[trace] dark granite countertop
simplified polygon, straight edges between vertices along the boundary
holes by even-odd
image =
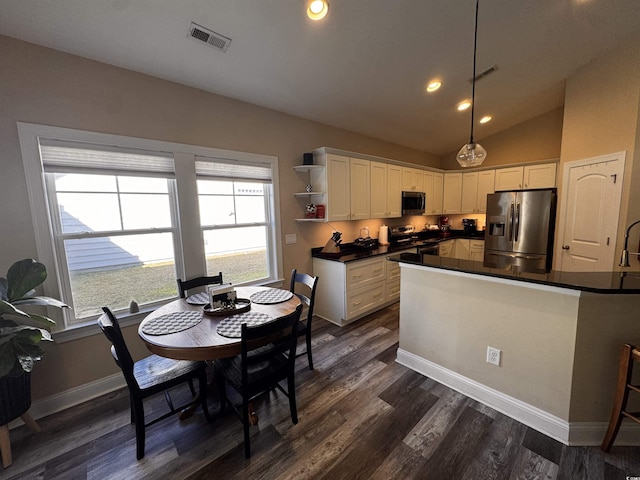
[[[640,294],[640,272],[575,272],[553,271],[546,273],[539,273],[523,272],[512,266],[508,269],[498,269],[485,267],[482,262],[435,256],[420,256],[415,253],[401,253],[387,256],[389,260],[441,269],[478,275],[502,278],[518,281],[583,291],[604,294]]]
[[[345,263],[352,261],[359,260],[382,255],[388,255],[422,246],[458,238],[465,239],[484,240],[484,231],[477,231],[470,235],[464,235],[462,230],[453,230],[450,237],[440,237],[438,231],[424,231],[416,232],[414,240],[407,242],[385,246],[379,245],[371,249],[363,249],[355,246],[351,243],[341,244],[339,253],[331,254],[320,253],[323,247],[312,248],[312,257],[335,261]]]

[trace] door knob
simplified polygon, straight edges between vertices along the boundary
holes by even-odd
[[[570,248],[570,246],[568,245],[563,245],[562,248],[564,250],[569,250]]]

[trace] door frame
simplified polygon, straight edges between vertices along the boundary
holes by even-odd
[[[569,172],[570,168],[592,165],[614,161],[621,161],[621,171],[620,178],[615,181],[624,182],[626,154],[626,150],[617,152],[564,163],[562,177],[562,186],[559,205],[560,209],[558,217],[558,222],[556,230],[556,243],[554,246],[554,251],[553,268],[560,268],[562,261],[562,246],[565,242],[565,227],[567,215]],[[617,210],[616,228],[611,237],[614,247],[617,243],[617,238],[620,225],[620,209],[624,192],[624,183],[622,183],[622,188],[619,207]],[[613,271],[615,265],[611,264],[611,270]]]

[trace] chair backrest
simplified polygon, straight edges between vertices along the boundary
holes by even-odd
[[[101,307],[104,313],[98,318],[97,322],[101,330],[112,344],[111,351],[113,357],[116,363],[121,369],[124,375],[129,388],[139,388],[134,375],[134,362],[124,340],[119,323],[117,319],[108,307]]]
[[[250,327],[245,323],[241,325],[241,336],[242,382],[246,386],[249,371],[253,365],[272,360],[279,356],[287,354],[287,364],[286,368],[279,377],[285,379],[288,372],[293,372],[295,368],[295,355],[298,335],[297,330],[303,305],[298,305],[295,311],[288,315],[264,324]]]
[[[209,276],[199,277],[189,280],[182,281],[181,279],[177,279],[177,284],[180,298],[185,298],[187,290],[202,286],[209,285],[223,284],[222,272],[219,272],[219,274],[215,276]]]
[[[304,273],[298,273],[296,269],[293,269],[291,275],[290,291],[296,295],[308,308],[307,315],[307,320],[310,321],[313,315],[313,311],[317,286],[319,277],[314,277]],[[297,292],[295,290],[296,284],[301,284],[308,287],[308,294]]]

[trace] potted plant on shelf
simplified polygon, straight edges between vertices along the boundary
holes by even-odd
[[[42,284],[47,277],[46,266],[32,259],[24,259],[13,264],[9,269],[5,278],[0,278],[0,426],[5,425],[12,420],[22,415],[31,407],[31,392],[30,373],[36,361],[40,360],[44,352],[40,344],[41,341],[53,341],[48,328],[56,324],[53,320],[43,315],[25,312],[22,307],[31,305],[64,308],[69,307],[62,302],[53,298],[35,295],[35,288]]]

